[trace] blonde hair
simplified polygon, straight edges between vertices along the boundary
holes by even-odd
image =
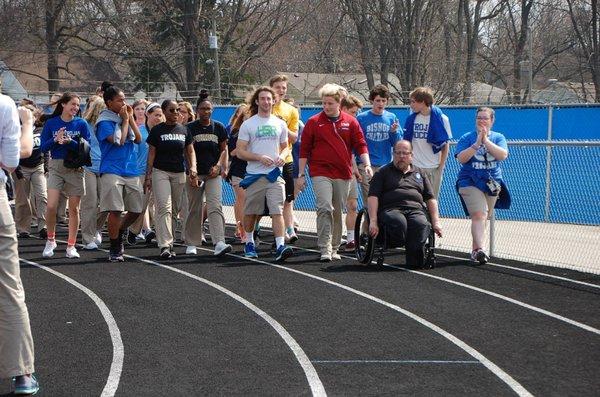
[[[321,98],[326,97],[333,97],[336,102],[340,103],[342,98],[347,96],[348,94],[347,90],[343,87],[337,84],[329,83],[323,85],[319,91],[319,95]]]
[[[349,109],[356,106],[357,108],[361,109],[363,106],[363,102],[358,98],[353,95],[349,95],[341,100],[341,107],[348,109]]]
[[[101,111],[106,108],[104,100],[100,96],[94,95],[91,96],[85,112],[84,111],[83,117],[91,126],[95,125]]]
[[[184,106],[187,111],[189,115],[187,122],[190,122],[195,120],[196,118],[195,111],[194,113],[193,108],[190,102],[184,101],[178,103],[178,106]]]

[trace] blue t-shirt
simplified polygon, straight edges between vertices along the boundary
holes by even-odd
[[[77,117],[68,122],[63,121],[60,116],[56,116],[47,120],[44,125],[41,136],[41,148],[42,152],[46,152],[50,151],[52,159],[64,159],[67,153],[67,149],[78,150],[78,142],[80,137],[81,137],[89,141],[91,133],[89,125],[84,119]],[[68,145],[60,145],[53,140],[59,132],[59,130],[64,127],[65,129],[65,135],[69,136],[73,139]]]
[[[137,168],[138,176],[144,175],[146,173],[148,152],[149,151],[148,144],[146,141],[148,136],[148,131],[145,125],[138,126],[141,136],[141,140],[140,144],[136,145]]]
[[[496,160],[487,150],[483,144],[472,157],[469,161],[462,165],[458,175],[458,186],[461,187],[475,186],[483,190],[485,189],[485,183],[491,178],[497,181],[502,181],[502,175],[500,165],[500,161]],[[476,143],[477,137],[477,132],[469,132],[461,137],[457,144],[455,153],[457,154]],[[508,151],[506,139],[501,133],[490,131],[489,140],[493,143]]]
[[[125,177],[131,177],[138,176],[137,163],[135,144],[133,141],[129,140],[122,145],[117,145],[109,142],[107,138],[113,136],[117,123],[107,120],[99,122],[96,126],[96,135],[99,142],[101,154],[101,160],[99,170],[100,174],[113,174]]]
[[[99,143],[95,133],[93,131],[90,136],[89,142],[90,146],[90,154],[92,165],[88,167],[83,167],[88,171],[93,173],[98,174],[100,165],[101,155]]]
[[[391,127],[394,122],[398,122],[396,115],[388,111],[384,111],[382,115],[375,115],[371,110],[360,113],[357,117],[364,135],[368,148],[371,165],[380,167],[389,163],[392,159],[391,153],[393,146],[401,137],[397,129],[395,133],[390,131]],[[357,163],[360,163],[360,159],[357,156]]]

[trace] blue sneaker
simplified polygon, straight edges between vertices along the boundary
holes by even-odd
[[[14,385],[14,395],[32,395],[36,394],[39,390],[39,384],[33,374],[29,376],[24,375],[18,376],[13,379]]]
[[[277,250],[275,256],[275,260],[278,262],[282,262],[286,260],[288,258],[293,255],[293,251],[291,247],[285,245],[281,245]]]
[[[258,258],[258,255],[256,251],[254,243],[249,242],[245,244],[244,252],[244,256],[248,258]]]

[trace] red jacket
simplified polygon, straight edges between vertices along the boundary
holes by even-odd
[[[300,158],[307,158],[311,177],[318,176],[323,176],[335,179],[343,179],[348,180],[352,178],[352,150],[359,156],[364,153],[368,153],[368,148],[358,121],[350,115],[344,112],[340,112],[340,116],[334,124],[322,110],[321,112],[311,117],[307,122],[301,136]]]

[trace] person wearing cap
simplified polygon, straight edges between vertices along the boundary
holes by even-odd
[[[150,130],[155,126],[165,121],[165,117],[160,104],[153,102],[147,105],[145,109],[145,123],[139,127],[142,140],[138,147],[137,156],[138,172],[141,184],[144,184],[147,167],[148,147],[147,139]],[[142,212],[135,222],[130,226],[128,239],[129,243],[135,242],[135,237],[141,233],[149,245],[156,236],[155,231],[151,228],[154,218],[154,203],[152,191],[144,192],[143,208]]]

